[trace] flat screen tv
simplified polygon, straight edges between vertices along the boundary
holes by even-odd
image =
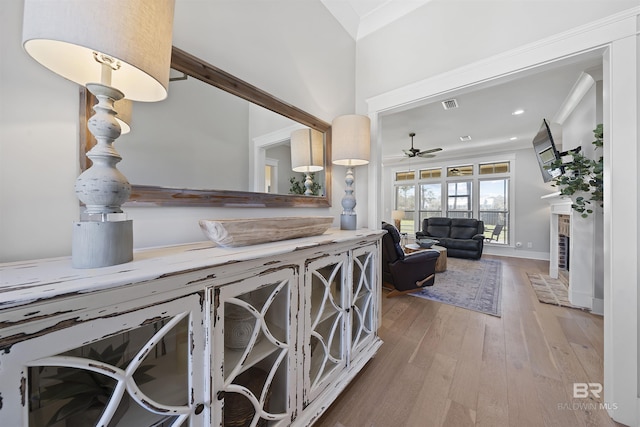
[[[543,118],[543,122],[538,132],[533,140],[533,145],[536,156],[542,175],[544,182],[548,182],[563,173],[563,168],[548,169],[549,165],[557,159],[560,159],[560,155],[557,149],[549,126],[546,120]]]

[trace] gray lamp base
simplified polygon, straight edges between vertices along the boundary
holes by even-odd
[[[357,222],[357,215],[355,214],[348,215],[344,214],[341,214],[340,221],[340,229],[345,230],[356,230]]]
[[[93,221],[82,221],[73,223],[72,242],[72,268],[97,268],[120,264],[131,261],[133,257],[133,220],[124,221],[107,221],[103,222]]]

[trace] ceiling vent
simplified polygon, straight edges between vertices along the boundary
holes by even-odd
[[[461,136],[459,137],[460,141],[464,142],[469,141],[472,139],[470,135],[464,135],[466,136]]]
[[[446,110],[457,108],[458,108],[458,104],[456,99],[451,99],[443,101],[442,102],[443,108]]]

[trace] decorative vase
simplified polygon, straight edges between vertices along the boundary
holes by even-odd
[[[248,344],[252,336],[256,321],[256,318],[249,312],[243,308],[235,305],[230,304],[226,306],[225,313],[224,336],[225,347],[232,349],[244,349]],[[256,343],[260,341],[261,335],[258,336]]]

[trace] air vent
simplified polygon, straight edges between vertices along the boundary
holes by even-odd
[[[443,108],[446,110],[456,108],[458,108],[458,104],[456,99],[451,99],[443,101],[442,102]]]
[[[461,136],[459,137],[460,141],[464,142],[469,141],[472,139],[470,135],[464,135],[466,136]]]

